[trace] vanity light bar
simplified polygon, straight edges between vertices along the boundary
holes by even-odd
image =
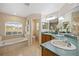
[[[45,20],[52,20],[58,18],[54,16],[55,17],[48,18]]]
[[[59,17],[59,20],[63,20],[65,18],[63,17]]]

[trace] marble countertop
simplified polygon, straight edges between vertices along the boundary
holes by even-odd
[[[76,50],[66,50],[53,46],[50,42],[49,40],[48,42],[46,42],[40,45],[47,49],[51,51],[52,52],[56,53],[57,55],[64,56],[78,56],[79,54],[79,52],[77,48]],[[69,39],[67,40],[71,42],[78,48],[77,45],[77,40],[76,39],[63,36],[56,36],[56,34],[47,33],[43,33],[46,34],[51,35],[55,37],[56,38],[64,39],[67,38]]]

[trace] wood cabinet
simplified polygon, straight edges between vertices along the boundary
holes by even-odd
[[[44,34],[42,34],[42,38],[41,42],[43,43],[51,40],[55,38],[50,35]]]
[[[53,52],[52,52],[49,50],[43,47],[42,48],[42,56],[59,56]]]
[[[47,49],[42,46],[40,47],[42,47],[42,51],[40,52],[42,52],[42,56],[57,56],[57,54],[55,54],[55,53],[50,51],[50,50]],[[42,38],[41,42],[44,43],[53,39],[54,39],[54,37],[50,35],[46,34],[42,34]]]

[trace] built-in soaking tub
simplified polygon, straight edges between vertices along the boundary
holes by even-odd
[[[22,42],[27,41],[27,38],[23,37],[19,37],[21,38],[17,38],[6,40],[0,41],[0,47],[11,45],[13,44]]]

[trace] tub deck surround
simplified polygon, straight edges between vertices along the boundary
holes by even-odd
[[[27,41],[27,38],[23,37],[19,37],[21,38],[17,38],[6,40],[0,41],[0,47],[1,47],[14,44],[19,43],[25,41]]]
[[[69,51],[71,50],[66,50],[58,48],[54,46],[50,43],[50,41],[47,42],[42,44],[41,46],[47,49],[52,52],[53,52],[58,55],[61,56],[77,56],[77,52],[78,51],[74,50]]]
[[[57,38],[62,40],[66,38],[68,39],[68,41],[72,43],[77,47],[77,49],[76,49],[74,50],[65,50],[54,46],[50,43],[51,41],[46,42],[42,44],[41,43],[42,48],[44,48],[50,51],[55,53],[56,54],[60,56],[78,56],[79,55],[78,51],[79,52],[78,50],[76,50],[79,48],[77,46],[77,42],[76,38],[71,38],[71,36],[63,36],[65,35],[61,36],[56,36],[56,34],[46,33],[42,33],[45,34],[50,35],[56,38],[57,40]]]
[[[18,43],[14,44],[1,47],[0,48],[0,56],[41,56],[41,48],[39,44],[39,42],[34,40],[31,46],[30,45],[29,47],[27,42],[29,41],[25,41]]]

